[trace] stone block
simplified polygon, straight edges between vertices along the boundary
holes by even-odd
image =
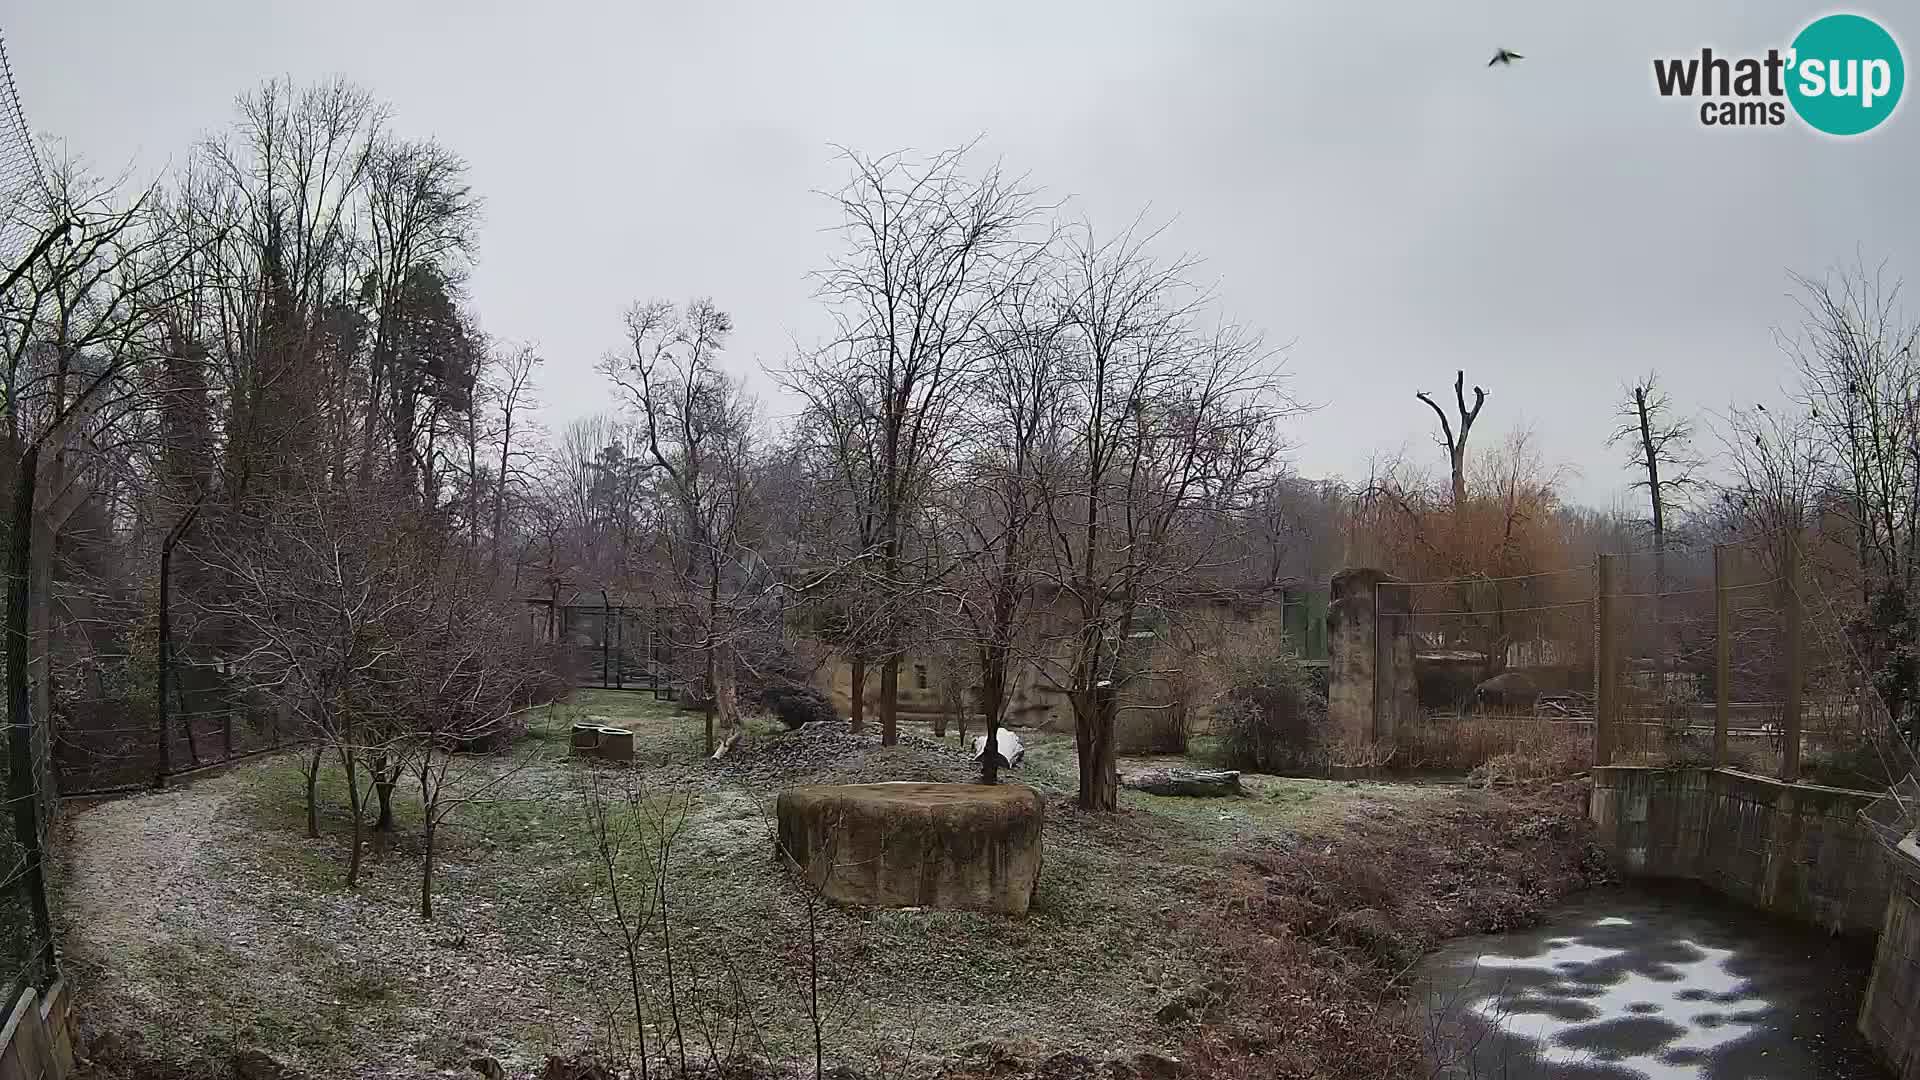
[[[780,855],[801,868],[810,884],[836,903],[884,907],[923,907],[987,911],[1019,915],[1027,912],[1042,864],[1043,801],[1034,789],[1021,785],[886,783],[800,787],[780,793],[776,805]]]

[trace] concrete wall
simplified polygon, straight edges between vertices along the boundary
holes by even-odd
[[[1843,933],[1876,934],[1885,920],[1894,878],[1884,848],[1859,813],[1878,798],[1874,794],[1805,784],[1792,784],[1730,770],[1611,766],[1594,768],[1589,812],[1602,840],[1630,874],[1697,880],[1749,906]]]
[[[1353,748],[1392,741],[1399,730],[1415,721],[1417,704],[1407,587],[1382,571],[1356,567],[1333,577],[1327,618],[1329,659],[1328,713],[1329,735],[1335,741]]]
[[[22,991],[0,1032],[0,1080],[63,1080],[73,1068],[74,1044],[69,1004],[63,981],[56,981],[44,997],[31,988]]]
[[[1898,1080],[1920,1080],[1920,844],[1911,836],[1886,857],[1892,869],[1893,883],[1879,942],[1873,974],[1860,1013],[1859,1028]]]
[[[1218,687],[1198,685],[1205,674],[1191,659],[1231,638],[1257,630],[1292,631],[1285,620],[1309,607],[1292,591],[1284,599],[1239,606],[1200,597],[1161,618],[1144,612],[1149,621],[1138,630],[1155,632],[1140,666],[1147,671],[1126,681],[1119,695],[1118,733],[1123,752],[1135,743],[1135,731],[1159,720],[1171,704],[1184,698],[1190,730],[1199,733],[1211,730],[1211,702]],[[1075,729],[1071,698],[1055,684],[1072,666],[1078,610],[1063,593],[1048,607],[1034,611],[1031,638],[1023,642],[1010,672],[1005,720],[1009,726],[1070,733]],[[944,711],[951,720],[954,710],[944,688],[957,689],[970,731],[978,730],[980,685],[970,655],[961,655],[959,671],[952,670],[957,657],[939,650],[907,650],[902,655],[895,705],[902,720],[929,722]],[[853,695],[851,663],[837,654],[821,666],[814,679],[843,716],[850,714]],[[868,721],[877,724],[881,667],[871,662],[866,666],[864,696]],[[1037,648],[1048,651],[1043,664],[1033,653]],[[1310,608],[1324,613],[1324,602]]]

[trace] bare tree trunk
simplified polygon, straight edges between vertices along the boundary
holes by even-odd
[[[164,787],[170,767],[170,684],[172,663],[170,566],[175,535],[170,535],[162,546],[159,564],[156,693],[156,706],[158,741],[158,759],[154,783],[156,788]]]
[[[309,839],[319,839],[317,812],[317,783],[325,752],[325,744],[316,744],[313,754],[306,767],[306,809],[307,835]]]
[[[48,945],[49,959],[45,970],[52,970],[51,947],[53,937],[40,842],[38,781],[33,760],[32,734],[35,718],[31,715],[28,679],[30,584],[33,530],[29,525],[33,508],[39,447],[33,446],[22,456],[16,480],[10,527],[7,583],[5,664],[9,720],[9,797],[13,804],[16,843],[21,847],[25,891],[30,898],[36,937]]]
[[[1663,490],[1659,472],[1661,447],[1655,440],[1647,386],[1636,386],[1633,391],[1647,480],[1654,547],[1653,619],[1655,636],[1655,673],[1659,703],[1664,716],[1667,700],[1667,642],[1663,606],[1665,583],[1665,530]]]
[[[391,833],[394,826],[392,810],[392,796],[398,777],[397,763],[393,762],[385,752],[373,755],[370,765],[379,807],[379,813],[374,827],[376,832]]]
[[[341,752],[346,776],[349,798],[349,807],[352,821],[351,847],[345,887],[351,889],[356,887],[362,864],[365,827],[361,791],[358,785],[358,771],[355,752],[350,745],[351,735],[350,730],[348,736],[349,744],[342,747]]]
[[[51,677],[53,554],[57,531],[39,514],[33,520],[30,558],[29,611],[29,677],[32,690],[32,707],[34,715],[41,724],[50,723],[53,713],[53,681]]]
[[[881,741],[883,746],[891,746],[897,742],[897,698],[900,657],[896,651],[886,658],[881,669],[880,696]]]
[[[998,763],[997,738],[1005,697],[1005,656],[997,654],[997,650],[989,649],[983,659],[982,684],[982,703],[985,716],[985,751],[981,765],[981,782],[989,786],[998,782]],[[963,720],[961,736],[965,741]]]
[[[423,748],[419,776],[424,819],[423,842],[424,846],[421,888],[421,914],[424,921],[433,920],[433,886],[435,862],[435,843],[439,811],[438,801],[439,785],[433,782],[432,738],[430,734]]]
[[[505,517],[506,475],[511,462],[512,428],[512,412],[509,407],[504,420],[491,517],[491,538],[489,559],[490,565],[489,582],[497,585],[500,571],[501,548]]]
[[[201,758],[198,752],[196,735],[194,727],[194,717],[190,712],[184,719],[184,732],[189,753],[189,763],[191,768],[198,768],[202,763]]]
[[[857,651],[850,657],[850,726],[853,733],[860,733],[864,731],[865,723],[865,712],[864,689],[866,681],[866,661],[864,655]]]
[[[1118,809],[1118,791],[1114,736],[1117,719],[1117,697],[1112,688],[1095,686],[1087,692],[1086,720],[1076,725],[1076,741],[1079,754],[1079,806],[1085,810],[1113,811]]]
[[[422,918],[430,922],[434,917],[432,896],[433,892],[436,825],[430,807],[429,815],[424,828],[424,847],[421,904]]]
[[[706,687],[704,711],[704,756],[711,758],[715,750],[715,710],[718,693],[715,682],[716,670],[716,661],[713,645],[709,641],[706,651],[705,677]]]

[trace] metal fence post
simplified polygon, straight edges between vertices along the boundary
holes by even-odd
[[[1726,576],[1726,550],[1724,545],[1717,544],[1712,548],[1715,609],[1715,706],[1713,763],[1717,769],[1728,764],[1728,745],[1731,667],[1731,639]]]
[[[1783,742],[1781,760],[1781,779],[1790,783],[1799,780],[1801,752],[1803,661],[1802,650],[1802,617],[1800,593],[1800,555],[1797,530],[1790,528],[1784,532],[1783,589],[1787,683],[1783,713]]]
[[[1613,556],[1601,553],[1596,562],[1595,604],[1597,613],[1597,630],[1595,738],[1595,765],[1611,765],[1616,734],[1614,730],[1618,700],[1613,600],[1612,563]]]

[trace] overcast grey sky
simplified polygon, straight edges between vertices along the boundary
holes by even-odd
[[[1143,210],[1169,222],[1167,245],[1200,255],[1229,315],[1288,343],[1294,391],[1324,407],[1293,425],[1299,469],[1310,475],[1363,473],[1369,454],[1405,446],[1440,466],[1415,389],[1445,390],[1457,365],[1490,391],[1484,437],[1530,423],[1549,457],[1579,468],[1570,496],[1605,505],[1626,482],[1617,454],[1602,447],[1621,384],[1656,367],[1682,406],[1706,410],[1776,397],[1788,376],[1771,331],[1794,316],[1786,274],[1862,257],[1920,277],[1920,119],[1910,101],[1875,134],[1845,142],[1800,128],[1703,129],[1692,105],[1655,95],[1650,60],[1701,48],[1753,54],[1781,45],[1826,5],[1746,0],[1683,4],[1145,2],[1025,3],[509,3],[11,0],[0,17],[29,119],[102,166],[157,173],[230,116],[232,97],[272,75],[349,77],[391,102],[398,131],[437,138],[467,158],[487,212],[471,291],[487,331],[539,343],[548,359],[543,392],[556,422],[609,404],[591,364],[619,338],[619,312],[634,298],[710,295],[736,315],[732,364],[750,372],[824,331],[806,274],[824,262],[830,214],[815,190],[839,184],[835,142],[870,151],[944,147],[984,134],[983,148],[1113,229]],[[1884,2],[1862,8],[1908,42],[1920,41],[1920,10]],[[1503,45],[1528,57],[1509,69],[1484,66]]]

